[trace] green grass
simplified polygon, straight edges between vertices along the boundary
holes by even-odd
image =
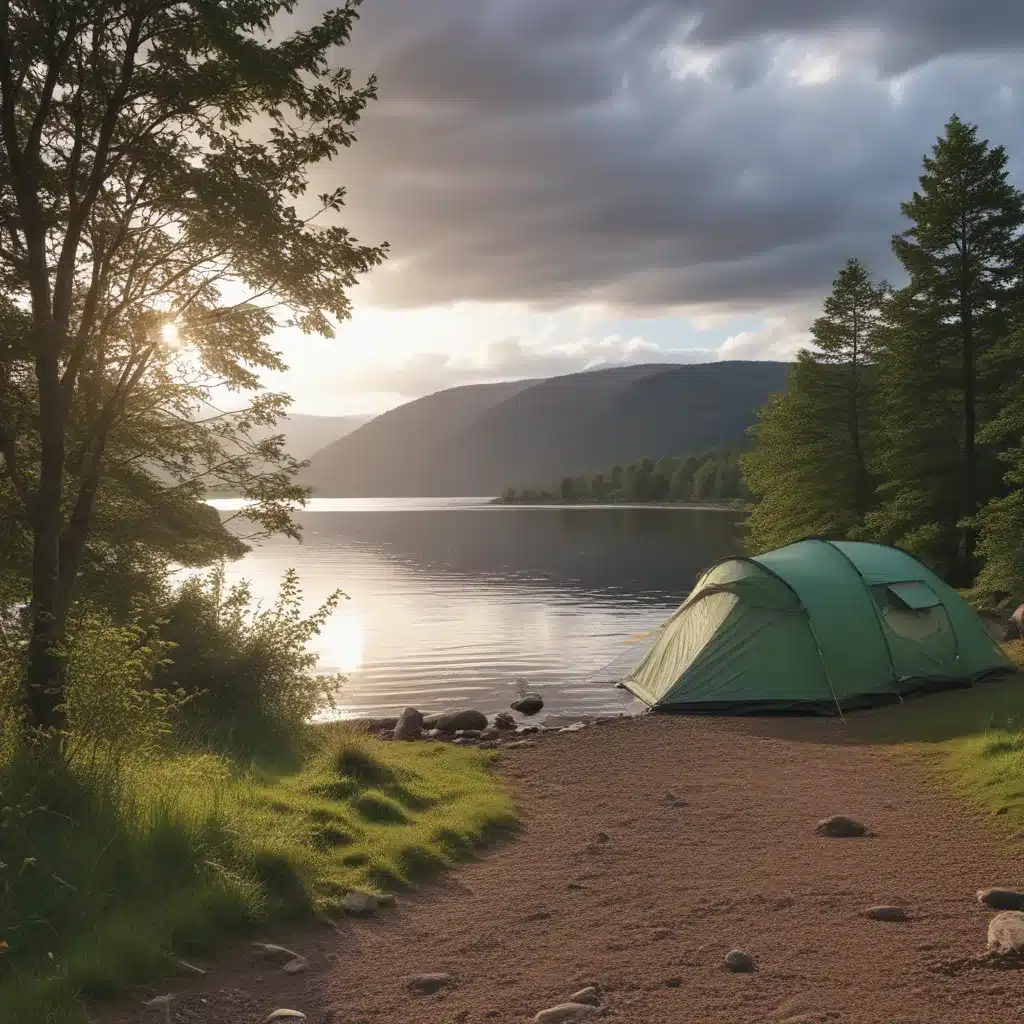
[[[1020,843],[1024,829],[1024,673],[980,683],[969,689],[936,693],[895,706],[849,716],[844,731],[849,741],[885,744],[899,753],[928,757],[941,780],[972,805],[995,817],[999,829]],[[1024,670],[1024,641],[1003,646],[1016,665]]]
[[[86,1019],[84,1005],[175,972],[178,960],[206,954],[260,922],[338,914],[348,888],[385,891],[403,888],[465,858],[515,822],[514,808],[482,753],[446,745],[386,744],[340,727],[317,728],[313,750],[297,771],[237,770],[213,756],[184,756],[128,767],[113,786],[110,771],[41,772],[20,762],[9,766],[1,783],[7,805],[0,817],[0,937],[9,947],[0,957],[0,1004],[5,1024],[68,1024]]]

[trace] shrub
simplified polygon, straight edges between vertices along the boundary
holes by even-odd
[[[287,571],[273,608],[254,607],[250,585],[245,581],[228,587],[222,566],[204,577],[193,577],[182,584],[166,610],[160,635],[170,644],[167,661],[158,668],[157,679],[161,686],[181,691],[190,698],[186,710],[187,721],[207,741],[222,749],[250,752],[283,749],[298,739],[306,723],[320,712],[331,709],[344,677],[315,673],[317,656],[308,650],[308,640],[317,635],[344,595],[338,590],[311,616],[302,615],[302,596],[295,570]]]

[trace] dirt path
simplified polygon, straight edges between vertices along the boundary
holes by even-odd
[[[978,969],[950,977],[928,969],[937,961],[983,951],[988,917],[973,900],[980,886],[1024,884],[1022,865],[999,847],[984,823],[929,786],[919,765],[894,760],[877,747],[834,744],[835,722],[801,724],[786,738],[740,721],[650,717],[545,739],[535,748],[505,753],[502,768],[523,803],[524,830],[518,839],[373,920],[289,938],[313,961],[310,973],[293,979],[248,962],[247,955],[211,976],[205,992],[183,994],[176,1021],[210,1024],[254,1022],[279,1005],[333,1024],[411,1024],[415,1022],[523,1022],[590,981],[602,985],[614,1019],[634,1023],[861,1022],[868,1024],[1019,1021],[1024,1000],[1024,971]],[[867,822],[877,835],[864,840],[827,840],[812,834],[817,818],[844,812]],[[457,981],[452,990],[426,998],[409,995],[403,979],[418,972],[450,972]],[[907,906],[914,918],[906,924],[864,920],[861,910],[884,902]],[[750,975],[732,975],[721,968],[724,954],[735,946],[753,953],[759,969]],[[667,792],[685,802],[673,807]]]

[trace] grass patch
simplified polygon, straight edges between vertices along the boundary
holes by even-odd
[[[904,753],[929,756],[942,780],[975,807],[998,817],[1000,829],[1024,844],[1024,673],[980,683],[968,689],[940,692],[899,705],[847,717],[847,731],[850,741],[887,744]],[[1024,641],[1003,645],[1015,665],[1024,669]]]
[[[303,766],[289,773],[251,767],[243,771],[210,755],[148,760],[122,769],[115,787],[84,771],[71,777],[64,768],[43,774],[23,760],[8,764],[1,782],[5,805],[0,815],[0,935],[0,1004],[5,1024],[71,1024],[85,1019],[84,1003],[116,994],[131,985],[175,973],[176,960],[210,951],[261,922],[336,912],[349,888],[381,889],[408,886],[466,857],[515,822],[512,802],[488,769],[487,754],[445,745],[387,744],[341,727],[320,727]]]

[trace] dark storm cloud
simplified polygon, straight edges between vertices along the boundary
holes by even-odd
[[[325,174],[350,188],[348,222],[363,239],[389,238],[394,258],[367,285],[360,300],[402,306],[469,300],[516,300],[554,307],[593,300],[644,311],[672,306],[783,307],[822,291],[847,256],[860,255],[883,273],[892,273],[888,236],[900,227],[899,203],[915,186],[921,157],[953,111],[980,123],[986,135],[1024,153],[1019,52],[1024,46],[1024,3],[890,0],[657,0],[365,0],[363,19],[345,59],[361,72],[378,72],[382,99],[368,111],[357,144]],[[830,81],[826,62],[839,61]]]

